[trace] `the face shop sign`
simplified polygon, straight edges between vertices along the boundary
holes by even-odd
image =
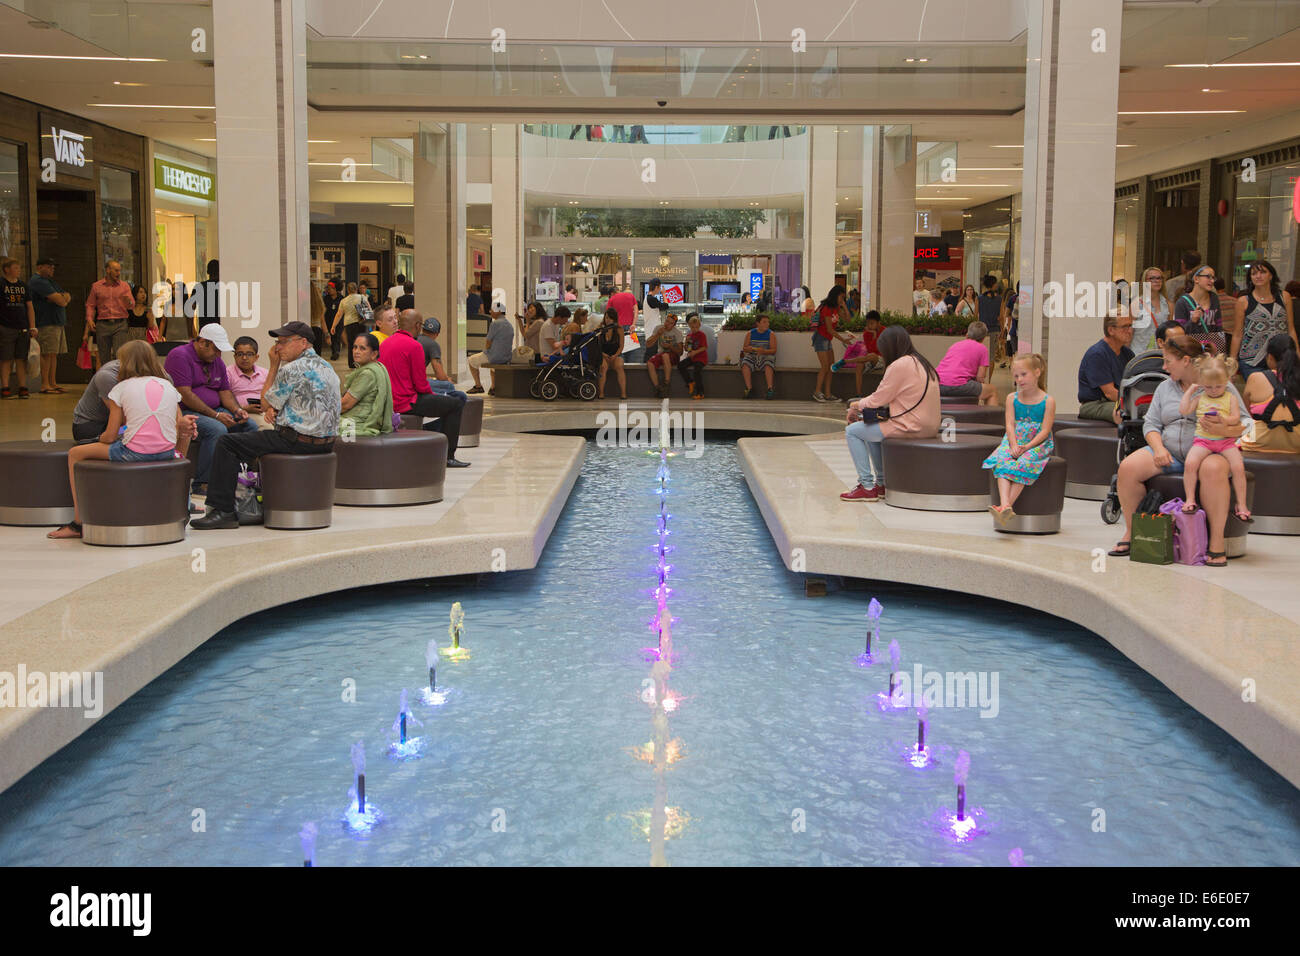
[[[92,136],[85,130],[67,124],[53,114],[41,113],[41,155],[43,160],[50,159],[54,160],[58,175],[67,175],[82,178],[91,178],[93,174]]]
[[[215,180],[211,172],[154,158],[155,189],[175,193],[197,199],[209,201],[215,200]]]

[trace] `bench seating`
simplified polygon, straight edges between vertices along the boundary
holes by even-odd
[[[1067,465],[1065,460],[1058,456],[1052,456],[1037,480],[1022,491],[1012,507],[1014,514],[1003,526],[994,518],[994,529],[998,532],[1028,534],[1047,534],[1059,532],[1064,501]],[[988,469],[990,504],[996,505],[1000,504],[997,480],[994,470]]]
[[[1249,533],[1292,535],[1300,534],[1300,455],[1272,453],[1243,452],[1247,472],[1255,476],[1254,502],[1251,507],[1254,520],[1248,527]]]
[[[159,545],[183,540],[189,520],[189,489],[194,470],[189,459],[170,459],[161,461],[119,462],[92,460],[78,462],[74,475],[82,525],[82,541],[92,545],[115,546]]]
[[[26,526],[56,526],[73,521],[74,509],[68,474],[68,451],[75,444],[70,440],[50,442],[27,440],[0,443],[0,524]]]
[[[264,526],[271,529],[296,530],[323,528],[331,524],[338,456],[332,452],[309,454],[265,454],[260,457],[260,477],[263,500]]]
[[[986,511],[989,504],[987,478],[981,463],[999,446],[1000,439],[990,435],[958,433],[946,441],[942,435],[934,438],[886,438],[883,444],[885,501],[889,506],[928,511]]]
[[[1228,558],[1236,558],[1246,554],[1248,532],[1253,526],[1239,520],[1232,512],[1232,502],[1235,502],[1235,492],[1230,492],[1230,507],[1225,526],[1225,551]],[[1149,490],[1158,490],[1165,500],[1185,497],[1184,477],[1180,475],[1169,475],[1161,474],[1149,479],[1144,486]],[[1247,485],[1247,508],[1251,510],[1255,496],[1255,477],[1248,464],[1246,473]],[[1198,481],[1197,500],[1200,501],[1200,489]]]
[[[1119,438],[1114,427],[1106,429],[1079,428],[1054,431],[1055,452],[1067,461],[1067,474],[1064,495],[1077,499],[1099,501],[1107,499],[1112,481],[1118,470],[1117,459]]]
[[[440,433],[421,430],[401,430],[383,435],[335,442],[334,453],[337,457],[333,504],[349,506],[385,506],[423,504],[442,500],[446,466],[447,438]]]

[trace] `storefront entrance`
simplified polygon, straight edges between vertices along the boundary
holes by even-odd
[[[40,254],[56,260],[55,281],[72,296],[67,311],[67,334],[68,351],[60,357],[57,373],[58,382],[87,382],[91,374],[76,367],[75,356],[83,335],[86,297],[92,284],[101,276],[96,255],[97,224],[95,213],[95,195],[93,190],[43,188],[37,191],[37,207]]]

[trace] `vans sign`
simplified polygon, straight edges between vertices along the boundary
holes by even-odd
[[[41,150],[42,160],[53,160],[58,174],[82,178],[93,178],[92,137],[88,130],[68,123],[59,115],[41,112]]]

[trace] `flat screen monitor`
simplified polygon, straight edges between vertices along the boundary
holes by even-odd
[[[658,292],[658,297],[667,306],[680,305],[686,301],[686,283],[665,284],[661,283]],[[643,282],[641,289],[642,302],[649,291],[649,282]]]
[[[707,298],[711,300],[716,300],[721,298],[724,293],[733,293],[739,296],[741,289],[739,282],[713,281],[707,283]]]

